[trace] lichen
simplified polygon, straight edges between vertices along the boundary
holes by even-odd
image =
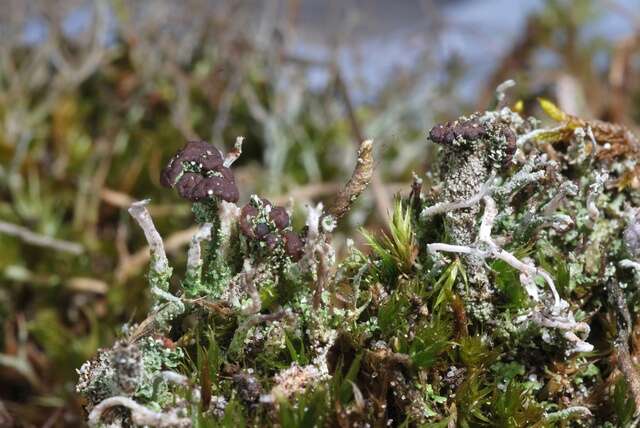
[[[194,180],[231,177],[230,171],[218,176],[217,169],[230,167],[240,153],[238,144],[231,154],[201,158],[212,147],[204,143],[188,146],[169,163],[162,180],[192,200],[198,230],[188,251],[186,275],[175,290],[169,286],[173,272],[144,203],[132,210],[153,248],[148,282],[155,304],[144,321],[127,329],[124,337],[80,368],[77,389],[87,400],[90,421],[123,425],[194,425],[365,426],[608,426],[629,424],[640,398],[640,378],[633,362],[632,317],[640,308],[639,214],[640,191],[627,176],[638,161],[636,150],[611,150],[611,145],[637,141],[623,128],[568,116],[544,100],[542,108],[561,124],[546,130],[536,118],[522,116],[508,108],[469,115],[433,128],[429,138],[439,145],[441,158],[433,186],[425,191],[421,177],[415,175],[408,198],[397,198],[385,233],[363,232],[370,251],[356,248],[352,240],[341,258],[330,242],[338,221],[372,178],[371,142],[361,145],[361,155],[352,177],[334,206],[307,205],[304,230],[294,230],[291,213],[254,194],[242,208],[220,193],[210,198],[196,195],[188,174],[199,175]]]

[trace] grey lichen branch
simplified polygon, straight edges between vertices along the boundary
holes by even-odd
[[[290,314],[290,310],[278,309],[274,312],[264,314],[260,312],[262,308],[262,300],[257,285],[266,280],[270,277],[268,264],[260,263],[253,265],[249,259],[244,259],[242,271],[235,276],[232,281],[233,286],[229,287],[230,294],[228,297],[232,306],[239,306],[241,314],[239,321],[239,325],[235,331],[229,347],[229,355],[235,357],[239,357],[242,353],[243,346],[251,328],[264,323],[277,321]],[[245,295],[250,298],[248,299],[239,297]]]
[[[472,246],[441,243],[432,243],[427,245],[427,250],[432,253],[435,252],[448,252],[472,255],[481,259],[492,258],[502,260],[517,270],[527,275],[532,276],[538,275],[545,279],[553,295],[555,307],[560,307],[560,298],[555,286],[554,281],[548,273],[542,269],[523,262],[507,251],[499,247],[494,241],[491,236],[491,232],[494,220],[497,214],[495,203],[491,197],[485,196],[483,200],[485,204],[485,208],[478,236],[478,242]]]
[[[497,86],[495,91],[496,109],[497,110],[504,107],[504,101],[506,98],[506,92],[510,89],[516,86],[516,82],[512,79],[507,79],[509,80],[504,81]]]
[[[516,145],[519,149],[526,143],[530,141],[535,141],[538,137],[558,132],[564,130],[564,126],[560,126],[549,129],[543,128],[533,130],[519,136],[516,141]]]
[[[624,259],[619,262],[619,264],[621,267],[633,269],[637,271],[640,271],[640,263],[632,260],[626,259]]]
[[[570,419],[579,418],[589,418],[594,417],[590,410],[586,407],[582,406],[573,406],[554,412],[545,414],[544,419],[547,422],[556,422]]]
[[[535,310],[527,316],[520,317],[517,321],[523,321],[529,319],[541,327],[550,328],[561,331],[563,336],[568,342],[573,344],[573,347],[566,353],[570,354],[578,352],[590,352],[594,349],[593,345],[587,342],[578,335],[579,334],[586,339],[590,332],[590,328],[588,324],[584,322],[576,322],[570,310],[563,316],[559,310],[544,313],[539,310]],[[562,309],[567,309],[568,304],[563,301]]]
[[[173,410],[169,412],[157,412],[148,408],[125,396],[115,396],[105,399],[94,407],[89,415],[88,420],[89,425],[93,427],[97,427],[101,425],[101,418],[105,411],[113,407],[120,406],[128,408],[131,412],[131,419],[135,424],[143,426],[148,426],[161,428],[166,427],[192,427],[191,418],[178,416],[178,410]]]
[[[609,177],[608,171],[595,172],[595,179],[593,183],[589,186],[589,191],[587,197],[587,201],[586,205],[589,218],[589,225],[592,226],[597,221],[600,216],[600,212],[597,206],[597,200],[604,190],[605,184]]]
[[[166,370],[159,372],[158,377],[167,382],[183,386],[189,386],[190,384],[188,377],[170,370]]]
[[[164,290],[157,287],[152,287],[151,292],[157,297],[165,300],[170,306],[163,306],[163,315],[168,315],[167,321],[184,312],[185,308],[183,301],[179,297],[175,296],[169,292]]]
[[[440,202],[428,207],[424,208],[421,213],[421,217],[424,219],[438,214],[442,214],[450,211],[472,207],[478,203],[486,196],[490,194],[494,189],[493,184],[495,180],[495,175],[492,175],[481,187],[478,193],[475,194],[471,197],[463,200],[448,202]]]
[[[544,278],[551,290],[554,297],[555,305],[559,306],[560,299],[552,279],[548,273],[542,269],[527,264],[519,260],[512,254],[505,250],[498,247],[491,248],[488,250],[483,250],[473,246],[457,245],[441,243],[432,243],[427,245],[427,250],[432,253],[437,252],[446,252],[471,255],[484,259],[491,258],[502,260],[517,270],[528,275],[538,275]]]
[[[151,267],[150,265],[151,274],[158,277],[165,277],[167,272],[171,270],[165,251],[163,241],[154,224],[149,212],[146,207],[149,203],[150,199],[134,202],[128,210],[129,214],[134,218],[143,231],[150,248],[151,256]],[[157,285],[166,290],[168,290],[170,274],[165,281],[161,281]]]
[[[243,309],[243,313],[247,315],[259,314],[262,304],[259,292],[255,284],[259,273],[256,268],[253,267],[249,259],[244,259],[243,270],[239,276],[239,283],[241,287],[249,296],[251,300],[251,304]]]
[[[154,317],[155,321],[160,328],[164,328],[167,322],[184,312],[185,308],[184,304],[181,299],[173,295],[169,291],[169,283],[172,273],[172,269],[169,264],[166,254],[162,238],[158,232],[146,207],[149,202],[149,199],[133,203],[128,211],[142,229],[150,248],[151,258],[149,277],[149,283],[151,287],[151,293],[156,297],[154,306],[156,310]],[[162,301],[168,302],[163,306]]]
[[[560,186],[557,192],[551,199],[542,209],[542,214],[547,217],[552,216],[555,211],[561,206],[562,202],[566,200],[567,196],[576,196],[578,193],[578,188],[574,182],[568,181],[564,181]]]
[[[245,311],[248,316],[235,330],[233,337],[229,346],[228,354],[233,358],[239,357],[241,355],[244,344],[250,329],[263,323],[275,322],[291,315],[290,310],[280,309],[272,313],[264,314],[259,313],[260,307],[257,307],[257,311],[249,313],[250,310],[256,310],[256,301],[250,309]],[[257,295],[258,303],[259,305],[259,295]]]
[[[496,190],[494,196],[499,199],[505,199],[511,196],[524,187],[529,184],[539,182],[547,176],[546,168],[549,167],[555,169],[557,168],[557,163],[547,160],[546,155],[542,155],[532,159],[524,164],[516,173],[500,186]]]
[[[547,166],[554,166],[555,163],[547,161],[544,157],[527,163],[515,174],[508,180],[502,184],[496,183],[496,175],[494,171],[487,180],[482,185],[477,192],[470,197],[462,200],[440,202],[428,207],[425,207],[421,213],[423,219],[434,215],[441,214],[456,210],[473,207],[477,204],[486,196],[491,196],[495,194],[498,198],[503,198],[512,194],[519,189],[528,184],[540,181],[546,176],[546,172],[543,168]]]
[[[307,236],[308,241],[314,241],[318,239],[320,234],[320,222],[323,212],[323,203],[319,203],[315,206],[307,205],[307,216],[305,224],[308,229]],[[307,246],[306,250],[312,250],[312,246]]]
[[[478,240],[481,242],[485,242],[492,246],[496,246],[491,236],[492,229],[498,212],[495,201],[489,196],[484,196],[483,200],[485,207],[478,234]]]
[[[628,217],[627,222],[628,223],[623,234],[623,239],[625,248],[629,255],[634,259],[640,259],[640,209],[637,208],[629,210],[626,216]]]
[[[481,221],[477,240],[474,245],[456,245],[441,243],[428,244],[426,249],[430,252],[448,252],[471,255],[483,260],[487,258],[492,258],[502,260],[521,273],[520,280],[527,291],[534,299],[538,301],[537,292],[533,278],[540,275],[546,282],[553,296],[554,305],[550,308],[543,307],[541,311],[537,309],[528,315],[521,317],[520,322],[529,319],[543,327],[552,328],[563,331],[563,337],[574,345],[569,352],[589,352],[593,350],[593,346],[578,335],[586,338],[590,330],[588,324],[583,322],[576,322],[566,302],[560,298],[552,278],[549,273],[531,263],[526,263],[520,260],[511,253],[498,246],[492,237],[491,233],[495,219],[498,213],[495,201],[489,196],[485,196],[483,200],[485,207]]]
[[[634,273],[634,278],[636,285],[636,286],[640,286],[640,264],[639,262],[628,259],[623,259],[618,263],[620,267],[630,269],[632,269]]]

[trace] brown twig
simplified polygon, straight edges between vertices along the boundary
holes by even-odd
[[[0,401],[0,426],[5,426],[9,427],[14,425],[14,419],[6,408],[2,401]]]
[[[29,244],[43,247],[47,247],[57,251],[65,252],[77,255],[81,254],[84,250],[82,245],[77,243],[57,239],[44,235],[38,234],[24,227],[13,224],[8,222],[0,221],[0,232],[12,236],[14,236]]]
[[[640,31],[617,42],[614,47],[608,77],[608,82],[611,88],[611,100],[609,107],[612,121],[618,123],[632,124],[633,120],[629,116],[630,110],[628,94],[632,91],[631,82],[634,75],[633,66],[633,60],[634,56],[640,47]]]
[[[458,296],[454,296],[451,305],[452,311],[454,315],[454,322],[456,334],[456,338],[466,337],[469,335],[468,328],[468,320],[462,299]]]
[[[373,144],[371,140],[366,140],[361,142],[358,151],[358,155],[355,167],[351,177],[343,190],[339,193],[336,201],[330,212],[336,219],[340,219],[346,214],[353,203],[366,188],[371,180],[374,171],[373,150]]]
[[[211,372],[210,368],[208,350],[204,349],[203,351],[205,355],[202,361],[200,369],[200,382],[201,404],[201,411],[205,411],[208,410],[211,401],[212,395],[212,389]]]
[[[353,135],[357,145],[366,140],[359,122],[357,118],[354,106],[347,87],[339,71],[336,66],[335,77],[336,86],[342,97],[345,105],[347,115]],[[391,204],[385,190],[382,182],[377,171],[373,170],[371,178],[371,184],[374,194],[378,214],[381,220],[385,220],[391,211]]]

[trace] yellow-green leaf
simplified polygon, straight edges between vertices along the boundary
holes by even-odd
[[[558,122],[563,122],[567,120],[567,114],[561,110],[558,106],[551,101],[547,99],[539,97],[538,101],[543,111],[552,119]]]

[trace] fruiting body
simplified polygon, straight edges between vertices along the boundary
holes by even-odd
[[[265,243],[268,250],[272,252],[278,247],[282,246],[286,255],[296,262],[301,258],[304,243],[298,234],[289,229],[290,223],[289,215],[283,207],[274,206],[266,199],[254,196],[251,201],[241,209],[239,224],[240,229],[243,235],[250,240],[255,240]]]
[[[176,188],[181,197],[193,202],[209,199],[219,198],[228,202],[238,202],[239,194],[232,171],[224,166],[222,155],[218,149],[204,141],[191,141],[173,157],[162,171],[160,181],[163,186]]]
[[[485,426],[532,426],[563,425],[626,426],[640,400],[640,384],[629,343],[639,305],[637,288],[626,285],[640,276],[640,230],[636,208],[640,195],[633,187],[608,186],[624,172],[616,162],[584,155],[586,132],[558,133],[564,140],[553,150],[553,159],[530,139],[543,134],[534,119],[524,119],[507,108],[466,117],[434,127],[429,138],[441,147],[439,168],[431,194],[422,194],[422,180],[416,176],[408,200],[399,198],[383,238],[366,235],[371,252],[348,245],[348,255],[338,263],[330,235],[372,175],[371,142],[361,144],[362,160],[329,216],[321,203],[308,206],[303,237],[293,231],[288,211],[254,195],[241,209],[233,202],[239,198],[232,172],[228,168],[238,153],[226,157],[204,142],[190,142],[167,164],[161,181],[192,202],[199,229],[190,242],[185,279],[175,282],[160,236],[142,202],[130,210],[142,228],[153,252],[148,279],[155,305],[146,319],[112,347],[81,367],[77,390],[87,398],[93,422],[150,425],[186,425],[200,419],[211,425],[286,426]],[[614,314],[606,302],[615,294]],[[112,412],[96,412],[107,403]]]

